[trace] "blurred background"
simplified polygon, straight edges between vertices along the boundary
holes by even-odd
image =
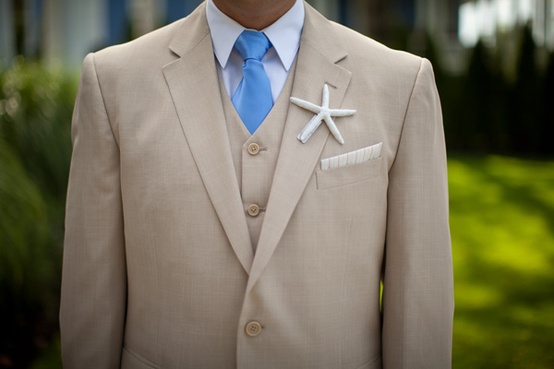
[[[311,4],[330,18],[351,27],[391,47],[406,50],[431,59],[442,100],[449,161],[452,232],[456,290],[456,308],[453,355],[454,368],[554,368],[554,0],[310,0]],[[0,368],[59,368],[58,304],[63,233],[64,204],[70,154],[70,124],[81,62],[87,52],[130,40],[186,15],[201,2],[197,0],[0,0]]]

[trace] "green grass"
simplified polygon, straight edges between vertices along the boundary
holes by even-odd
[[[449,160],[451,220],[455,273],[456,308],[454,342],[454,368],[503,368],[517,368],[550,369],[554,366],[554,162],[525,160],[495,156],[485,157],[456,157]]]
[[[449,160],[451,219],[455,273],[456,312],[454,328],[453,367],[457,369],[508,369],[515,368],[550,369],[554,367],[554,161],[535,161],[491,156],[487,157],[454,157]],[[56,341],[44,356],[35,363],[32,369],[47,369],[60,367],[59,356],[59,341]]]

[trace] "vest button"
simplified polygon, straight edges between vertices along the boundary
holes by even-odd
[[[247,211],[250,216],[254,217],[258,216],[260,212],[260,208],[258,205],[254,204],[249,204],[247,208]]]
[[[260,150],[260,148],[259,144],[255,143],[250,143],[247,148],[248,152],[250,155],[254,156],[258,154]]]
[[[245,332],[248,336],[253,337],[255,337],[261,334],[262,328],[261,324],[259,322],[255,321],[250,321],[252,322],[247,323],[245,327]]]

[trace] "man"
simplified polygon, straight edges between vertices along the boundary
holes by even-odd
[[[62,352],[65,368],[387,368],[450,368],[453,305],[451,257],[448,224],[446,165],[440,106],[429,61],[392,50],[326,19],[301,0],[209,0],[187,17],[130,43],[91,54],[85,60],[73,121],[73,154],[68,194],[61,309]],[[240,100],[252,70],[262,78],[253,85],[272,89],[241,98],[246,104],[270,92],[270,107],[262,107],[261,122],[247,124],[259,106],[243,109]],[[243,55],[252,44],[244,40],[243,33],[267,43],[257,57]]]

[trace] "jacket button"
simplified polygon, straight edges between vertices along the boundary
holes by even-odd
[[[253,337],[255,337],[261,334],[262,328],[261,324],[259,322],[255,321],[250,321],[252,322],[247,323],[245,327],[245,332],[248,336]]]
[[[253,156],[254,156],[258,154],[260,150],[260,146],[256,143],[250,143],[247,148],[249,154]]]
[[[247,210],[248,214],[252,217],[256,217],[258,216],[260,212],[260,208],[259,206],[255,204],[250,204],[252,205],[248,205]]]

